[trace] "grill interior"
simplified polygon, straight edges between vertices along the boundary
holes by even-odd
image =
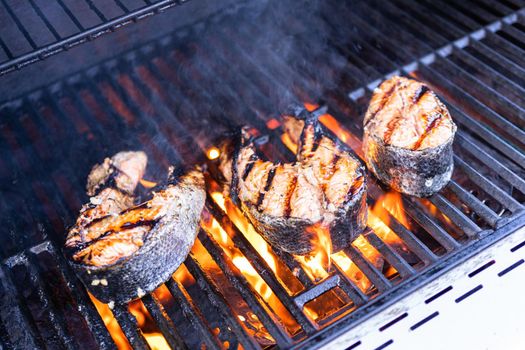
[[[231,208],[223,205],[211,175],[208,200],[197,244],[183,266],[167,284],[131,306],[148,310],[146,328],[142,326],[128,305],[114,305],[112,311],[128,344],[138,349],[152,347],[151,334],[161,334],[172,348],[239,348],[310,346],[351,326],[386,303],[424,282],[423,273],[436,273],[472,251],[474,244],[489,243],[508,233],[504,225],[519,219],[525,202],[525,19],[522,14],[524,3],[518,0],[457,2],[362,1],[343,5],[334,0],[296,8],[282,1],[238,6],[111,59],[0,105],[1,252],[3,260],[0,271],[0,338],[6,347],[115,348],[115,334],[110,335],[90,296],[70,271],[60,251],[66,226],[72,224],[85,199],[85,178],[93,164],[122,149],[144,149],[152,161],[145,178],[159,181],[169,165],[205,163],[207,153],[225,131],[236,125],[250,124],[269,139],[263,141],[263,152],[284,161],[292,155],[280,138],[279,111],[291,103],[302,103],[312,109],[325,105],[329,111],[320,118],[325,127],[361,155],[362,119],[373,89],[386,77],[399,73],[424,81],[435,90],[448,107],[459,128],[454,146],[456,166],[451,184],[428,200],[401,197],[403,221],[389,208],[382,218],[397,239],[389,239],[374,226],[342,254],[322,278],[312,277],[293,256],[275,251],[254,239]],[[369,205],[382,204],[390,193],[369,176]],[[235,258],[245,258],[253,268],[243,270]],[[230,240],[236,247],[235,254],[226,247]],[[366,253],[371,249],[378,252],[374,260]],[[256,286],[253,281],[261,281],[267,287]]]

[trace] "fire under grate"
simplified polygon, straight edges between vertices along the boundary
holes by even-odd
[[[291,50],[292,57],[282,59],[266,46],[253,53],[252,38],[254,27],[247,22],[237,31],[221,22],[220,30],[208,29],[206,40],[194,42],[191,35],[169,37],[3,105],[0,114],[11,117],[0,125],[0,147],[7,156],[0,158],[2,183],[7,188],[0,201],[3,228],[7,234],[0,273],[0,338],[5,348],[115,348],[115,342],[139,349],[166,343],[173,348],[236,348],[287,347],[317,344],[351,326],[473,252],[510,233],[507,225],[522,222],[525,197],[525,134],[523,130],[525,102],[519,93],[524,83],[525,19],[502,1],[500,10],[507,20],[482,35],[475,34],[494,17],[482,6],[466,9],[454,4],[447,16],[456,15],[467,29],[445,16],[437,17],[450,26],[432,37],[431,57],[403,18],[399,34],[412,37],[422,50],[413,53],[414,58],[394,57],[396,41],[382,43],[388,56],[370,43],[358,55],[341,42],[332,43],[352,65],[334,69],[325,56],[308,56],[306,51]],[[396,196],[369,177],[369,203],[374,219],[366,233],[333,259],[330,271],[313,271],[292,256],[271,249],[222,196],[212,176],[201,231],[193,251],[171,281],[132,305],[105,306],[92,300],[67,265],[56,242],[61,242],[65,223],[72,223],[83,199],[85,176],[93,163],[122,148],[144,148],[156,166],[146,175],[153,180],[169,165],[203,162],[217,136],[202,133],[213,125],[227,127],[226,117],[234,124],[250,124],[260,132],[263,152],[285,161],[292,153],[282,141],[277,112],[282,93],[320,113],[323,126],[360,154],[361,118],[376,80],[398,68],[400,72],[428,83],[446,103],[459,127],[455,148],[455,174],[445,190],[427,200]],[[435,45],[450,39],[468,36],[467,45],[454,45],[445,51]],[[339,85],[319,88],[326,76],[345,76]],[[435,6],[429,2],[406,9],[414,19],[424,15],[423,6]],[[359,12],[371,9],[363,2],[350,15],[359,23]],[[385,11],[399,10],[404,1],[389,2]],[[372,20],[380,22],[384,14],[372,9]],[[19,194],[7,187],[10,183],[27,191]],[[286,22],[286,26],[305,26],[298,20]],[[375,57],[376,65],[364,65],[364,59]],[[272,64],[259,65],[259,55]],[[234,68],[228,64],[233,57],[239,57]]]

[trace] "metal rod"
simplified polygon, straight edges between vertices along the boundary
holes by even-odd
[[[258,343],[244,331],[244,329],[240,324],[238,319],[234,314],[227,301],[206,274],[195,258],[191,255],[186,259],[185,264],[188,270],[195,279],[197,283],[203,290],[210,301],[219,311],[223,319],[228,325],[241,343],[245,349],[258,349],[259,347]]]
[[[429,201],[433,203],[441,212],[454,222],[454,224],[461,228],[466,235],[470,237],[475,237],[478,233],[482,231],[480,227],[471,220],[460,210],[451,203],[442,195],[442,194],[438,193],[429,198]]]
[[[362,253],[356,248],[352,245],[351,245],[344,249],[344,251],[366,276],[379,291],[383,292],[391,288],[391,284],[389,280],[370,263],[367,259],[363,257]]]
[[[459,185],[453,180],[451,180],[448,185],[448,189],[449,189],[464,203],[485,221],[495,229],[500,218],[497,214],[484,204],[476,197]]]
[[[402,259],[400,255],[398,254],[382,241],[373,231],[369,231],[368,233],[364,235],[368,242],[382,254],[385,258],[398,272],[402,278],[406,278],[414,274],[415,270],[408,263]]]
[[[221,349],[220,344],[217,338],[213,336],[213,333],[208,326],[201,313],[193,303],[183,291],[183,286],[177,281],[172,278],[165,284],[177,303],[181,308],[184,315],[199,332],[202,337],[204,343],[211,349]]]
[[[523,206],[519,203],[513,198],[490,181],[481,174],[471,166],[458,157],[454,155],[454,163],[458,166],[468,175],[470,179],[484,191],[499,202],[502,205],[510,210],[514,214],[518,212],[523,210]]]
[[[154,320],[159,329],[167,342],[172,349],[187,349],[182,337],[177,331],[173,323],[170,319],[168,319],[163,307],[159,300],[153,294],[149,294],[141,298],[143,303]]]
[[[125,304],[116,304],[112,310],[113,314],[133,349],[146,350],[150,350],[150,348],[142,333],[138,327],[136,318],[128,311],[128,306]]]
[[[206,234],[201,234],[200,239],[202,243],[207,250],[232,284],[256,314],[263,324],[278,344],[290,344],[290,340],[285,330],[277,323],[273,320],[266,307],[261,303],[260,299],[256,297],[257,293],[250,285],[243,275],[237,269],[232,263],[227,261],[221,248]]]

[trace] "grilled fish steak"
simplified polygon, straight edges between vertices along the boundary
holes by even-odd
[[[295,162],[282,164],[264,160],[258,156],[254,142],[244,135],[233,151],[224,153],[220,166],[227,183],[232,201],[239,206],[260,234],[273,246],[292,254],[305,255],[312,252],[312,230],[308,229],[314,225],[325,229],[329,232],[333,252],[341,250],[366,228],[366,183],[364,167],[343,145],[324,134],[316,117],[305,111],[297,116],[287,116],[284,121],[285,129],[291,140],[297,142],[298,150]]]
[[[397,76],[385,81],[375,90],[364,119],[364,131],[363,146],[366,162],[369,169],[380,181],[400,192],[419,197],[427,197],[441,190],[450,180],[453,169],[453,153],[452,146],[455,133],[457,129],[446,107],[428,87],[420,82],[402,77]]]
[[[84,205],[75,225],[70,229],[65,245],[65,250],[76,273],[94,296],[106,303],[111,302],[124,303],[150,292],[169,279],[186,257],[190,250],[197,235],[200,216],[205,201],[204,178],[200,171],[192,170],[177,178],[171,175],[166,186],[153,194],[151,199],[139,205],[134,205],[134,191],[145,170],[147,158],[143,152],[121,152],[110,159],[106,159],[103,164],[95,166],[89,176],[87,191],[92,196],[89,203]]]

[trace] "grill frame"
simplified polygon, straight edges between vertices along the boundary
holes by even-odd
[[[68,113],[60,105],[55,98],[56,91],[61,90],[74,101],[78,106],[82,106],[82,102],[74,91],[81,86],[86,86],[99,101],[108,100],[96,86],[98,75],[109,77],[109,83],[114,91],[117,93],[134,115],[143,115],[140,104],[133,100],[133,96],[129,96],[125,89],[119,85],[119,81],[116,77],[115,73],[112,73],[115,66],[121,66],[125,68],[130,65],[124,58],[107,63],[86,73],[81,73],[80,78],[83,82],[79,85],[79,79],[69,79],[57,84],[54,88],[46,89],[42,96],[30,97],[25,98],[28,103],[23,106],[32,114],[38,114],[35,103],[40,103],[41,98],[48,102],[61,117],[61,121],[67,124],[72,128],[76,128],[76,122],[71,120],[67,117]],[[440,258],[437,264],[433,267],[422,273],[427,277],[436,277],[445,271],[452,268],[463,260],[467,259],[477,251],[484,248],[499,239],[504,237],[512,232],[516,225],[523,225],[524,221],[523,213],[517,215],[511,218],[496,219],[490,211],[486,211],[486,207],[482,205],[478,207],[478,211],[482,212],[485,210],[485,215],[490,224],[497,229],[489,234],[486,232],[482,233],[482,238],[478,241],[472,242],[467,248],[459,249],[451,240],[448,244],[450,250],[456,250],[456,253],[448,255],[446,258]],[[351,328],[359,319],[354,314],[359,315],[360,310],[365,310],[369,311],[365,314],[371,317],[375,312],[380,310],[383,305],[387,305],[404,296],[417,287],[417,286],[429,280],[419,276],[412,278],[408,277],[402,286],[391,287],[389,281],[382,281],[382,273],[376,274],[376,283],[383,286],[384,289],[389,289],[388,293],[383,293],[371,303],[352,313],[344,321],[328,327],[315,334],[304,342],[297,344],[297,346],[312,345],[315,340],[320,341],[327,338],[336,336],[345,330]],[[203,317],[192,303],[184,298],[183,288],[175,282],[170,282],[170,288],[173,292],[172,294],[179,296],[178,300],[185,309],[186,314],[198,325],[204,337],[210,334],[204,321]],[[137,348],[145,348],[146,345],[139,331],[135,328],[133,319],[125,309],[120,308],[116,310],[117,316],[130,340]],[[84,120],[93,131],[98,134],[98,139],[104,139],[104,132],[98,124],[94,121],[96,117],[86,108],[79,107],[83,116]],[[426,73],[437,75],[431,65],[438,56],[442,58],[444,57],[441,53],[449,54],[455,49],[440,51],[434,55],[433,62],[428,58],[432,56],[426,55],[418,61],[418,69],[426,69]],[[462,218],[460,213],[452,211],[453,209],[443,196],[439,195],[434,199],[436,205],[442,208],[448,208],[451,217]],[[138,91],[147,96],[150,88],[140,81],[140,76],[133,72],[128,78],[138,87]],[[339,277],[339,283],[345,284],[348,291],[354,291],[354,299],[365,298],[359,295],[358,289],[352,286],[344,277],[345,276],[336,270],[334,277]],[[305,296],[304,294],[299,296],[291,303],[299,306],[304,304],[311,296]],[[168,331],[169,340],[170,344],[175,345],[179,344],[176,329],[173,333]],[[127,55],[132,58],[138,57],[148,57],[148,50],[140,50]],[[248,299],[253,298],[253,293],[241,280],[234,283],[240,285],[243,290],[249,290],[245,297]],[[521,204],[506,201],[506,205],[509,206],[516,212],[524,208]],[[148,133],[154,126],[147,120],[142,120],[139,127],[143,127]],[[439,236],[441,234],[435,226],[437,224],[432,220],[426,222],[428,228],[435,231],[435,235]],[[205,340],[211,348],[219,348],[216,339],[212,337],[209,337]],[[148,308],[152,306],[153,313],[159,315],[154,307],[159,307],[155,300],[151,297],[152,300],[147,299]],[[107,108],[111,110],[110,114],[114,115],[118,119],[120,115],[115,106],[107,103]],[[35,164],[38,164],[39,155],[38,150],[33,149],[31,152],[33,158],[29,159]],[[337,279],[331,278],[314,291],[318,292],[327,286],[329,286]],[[170,158],[179,161],[183,158],[172,148]],[[260,314],[265,315],[264,306],[257,306],[258,301],[252,299],[251,306],[254,308],[262,308]],[[261,266],[257,268],[261,271],[265,269],[263,260],[252,257],[250,260],[255,263],[258,259]],[[365,94],[373,89],[376,79],[374,82],[367,84],[363,90]],[[201,233],[200,237],[203,241],[208,240],[208,247],[212,247],[214,243],[209,241],[209,237]],[[420,221],[428,220],[418,210],[414,209],[414,215],[418,215]],[[468,196],[468,192],[464,190],[458,184],[458,193],[462,193],[467,198],[472,199]],[[267,280],[275,285],[275,290],[279,291],[279,282],[272,281],[270,276]],[[420,253],[428,259],[433,259],[432,255],[423,250]],[[475,125],[476,121],[472,119],[466,114],[464,120],[468,120],[471,125]],[[397,222],[394,232],[403,231],[402,225]],[[71,178],[76,178],[77,182],[82,183],[82,176],[72,174]],[[484,176],[473,169],[472,174],[484,180]],[[290,340],[283,337],[282,344],[287,346],[291,345]],[[344,115],[340,110],[335,115],[339,120],[343,119]],[[227,313],[228,309],[222,306],[218,307],[223,315]],[[31,249],[25,252],[25,256],[34,254],[35,249]],[[11,262],[16,258],[10,258],[3,264],[5,268]],[[360,257],[352,248],[349,254],[355,257]],[[409,269],[405,273],[410,274],[410,265],[403,266],[401,263],[401,268]],[[216,301],[217,305],[221,305],[220,300],[224,298],[219,294]],[[166,134],[161,136],[169,143],[169,138]],[[246,243],[241,241],[242,237],[238,241],[239,247]],[[478,230],[474,227],[470,227],[471,233]],[[364,95],[354,99],[354,102],[359,101]],[[230,319],[231,324],[235,324],[239,321]],[[267,322],[270,326],[273,322],[270,317]],[[273,333],[278,334],[282,331],[275,329]],[[67,344],[68,340],[66,334],[63,341]],[[67,208],[60,209],[65,213],[68,212]],[[217,251],[216,258],[222,260]],[[504,202],[509,196],[502,196]],[[35,260],[26,257],[30,263]],[[207,288],[213,289],[213,285],[209,284]],[[199,86],[198,83],[192,83],[192,86]],[[409,66],[414,68],[414,63],[410,63]],[[228,262],[224,262],[224,267],[228,266]],[[35,268],[31,274],[35,277]],[[167,330],[173,330],[169,327],[163,327]],[[467,220],[467,225],[461,225],[467,228],[469,225]],[[95,316],[87,314],[86,318]],[[407,69],[405,73],[413,72]],[[186,264],[192,266],[192,261]],[[57,327],[60,328],[62,325],[58,323]],[[490,25],[486,28],[495,28]],[[289,300],[288,296],[282,299]],[[241,335],[244,333],[237,329]],[[361,263],[366,266],[366,261]],[[498,196],[497,192],[492,195]],[[209,202],[208,208],[212,207]],[[163,321],[158,323],[162,326]],[[372,268],[372,275],[375,275]],[[350,93],[355,98],[355,94]],[[457,156],[457,160],[462,160]],[[395,250],[390,253],[395,254]],[[387,297],[392,299],[385,300]],[[69,170],[70,173],[75,171]],[[173,58],[169,59],[173,62]],[[410,201],[409,204],[414,205]],[[364,315],[365,311],[361,311]],[[484,187],[488,190],[487,186]]]

